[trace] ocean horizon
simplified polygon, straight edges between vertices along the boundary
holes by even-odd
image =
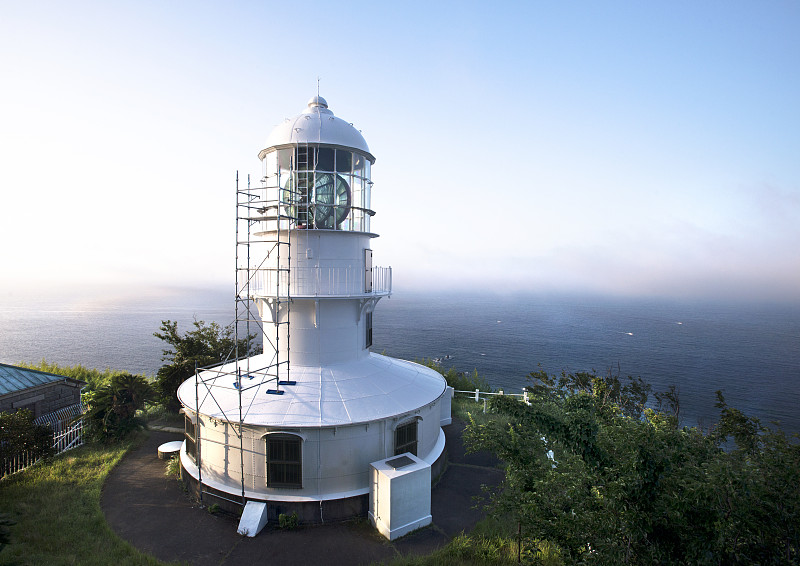
[[[718,420],[715,391],[722,390],[728,404],[767,424],[777,420],[786,432],[800,432],[800,306],[792,304],[561,295],[401,292],[380,300],[374,315],[373,352],[410,360],[439,359],[443,367],[465,372],[476,370],[493,388],[519,394],[533,371],[561,372],[590,371],[640,377],[652,385],[654,391],[664,391],[674,384],[680,395],[682,425],[707,427]],[[234,303],[228,291],[215,289],[177,289],[168,293],[113,300],[38,298],[34,301],[5,296],[0,302],[0,361],[11,364],[40,361],[102,369],[110,368],[153,376],[160,365],[164,344],[153,336],[163,320],[177,320],[179,331],[189,330],[194,319],[226,325],[233,321]]]

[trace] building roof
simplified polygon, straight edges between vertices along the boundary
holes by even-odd
[[[242,399],[243,421],[248,424],[272,427],[329,427],[371,422],[412,412],[437,400],[446,390],[446,381],[439,373],[419,364],[372,353],[355,361],[323,367],[291,367],[291,379],[297,382],[291,386],[281,386],[284,395],[274,395],[266,393],[267,388],[275,388],[274,382],[258,386],[256,380],[242,379]],[[237,422],[239,418],[239,391],[234,387],[236,363],[232,362],[214,369],[227,372],[210,386],[210,395],[202,384],[196,394],[194,378],[190,378],[179,387],[178,397],[185,407],[194,410],[199,396],[199,413],[218,419]],[[269,358],[262,354],[250,358],[250,368],[269,363]],[[200,373],[202,379],[210,384],[215,374],[213,370]]]
[[[67,380],[83,383],[82,381],[42,371],[15,366],[0,363],[0,396],[51,383]]]
[[[363,136],[351,123],[335,116],[329,108],[325,99],[317,95],[309,100],[307,108],[298,116],[288,119],[274,128],[267,139],[266,148],[258,154],[261,160],[269,149],[284,146],[300,144],[322,144],[354,149],[366,155],[373,164],[375,161]]]

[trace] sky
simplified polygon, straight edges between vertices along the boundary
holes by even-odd
[[[800,301],[800,3],[792,1],[550,2],[180,2],[0,1],[0,293],[7,298],[79,290],[101,296],[134,289],[233,287],[235,176],[260,178],[259,153],[274,125],[301,112],[318,87],[333,112],[361,130],[376,158],[372,199],[375,265],[392,266],[395,291],[587,292],[612,295]]]

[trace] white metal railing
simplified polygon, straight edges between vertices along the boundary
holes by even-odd
[[[483,392],[478,389],[472,390],[454,390],[454,394],[462,394],[462,396],[468,396],[473,398],[477,404],[483,401],[483,412],[487,412],[487,401],[490,396],[502,395],[521,398],[524,403],[530,405],[528,390],[523,388],[523,393],[519,394],[513,393],[505,393],[503,389],[500,389],[496,392]]]
[[[49,425],[53,431],[53,448],[56,455],[84,444],[84,419],[78,417],[83,414],[85,407],[81,404],[76,404],[42,416],[33,421],[37,424]]]
[[[55,431],[61,431],[73,420],[84,412],[85,408],[82,404],[75,404],[38,417],[34,420],[34,424],[41,425],[48,425]]]
[[[59,432],[54,432],[53,446],[56,455],[66,451],[84,444],[84,437],[83,432],[84,424],[83,417],[71,423]]]
[[[391,267],[372,267],[372,292],[365,292],[365,272],[363,268],[351,267],[308,267],[306,268],[294,268],[290,270],[260,269],[250,271],[250,296],[257,296],[331,296],[378,295],[391,293],[392,283],[392,274]],[[240,290],[245,290],[247,271],[240,271],[238,285]]]

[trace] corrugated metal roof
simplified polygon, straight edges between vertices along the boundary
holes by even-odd
[[[64,376],[60,376],[55,374],[0,363],[0,395],[4,395],[24,390],[30,388],[67,379],[71,379]]]

